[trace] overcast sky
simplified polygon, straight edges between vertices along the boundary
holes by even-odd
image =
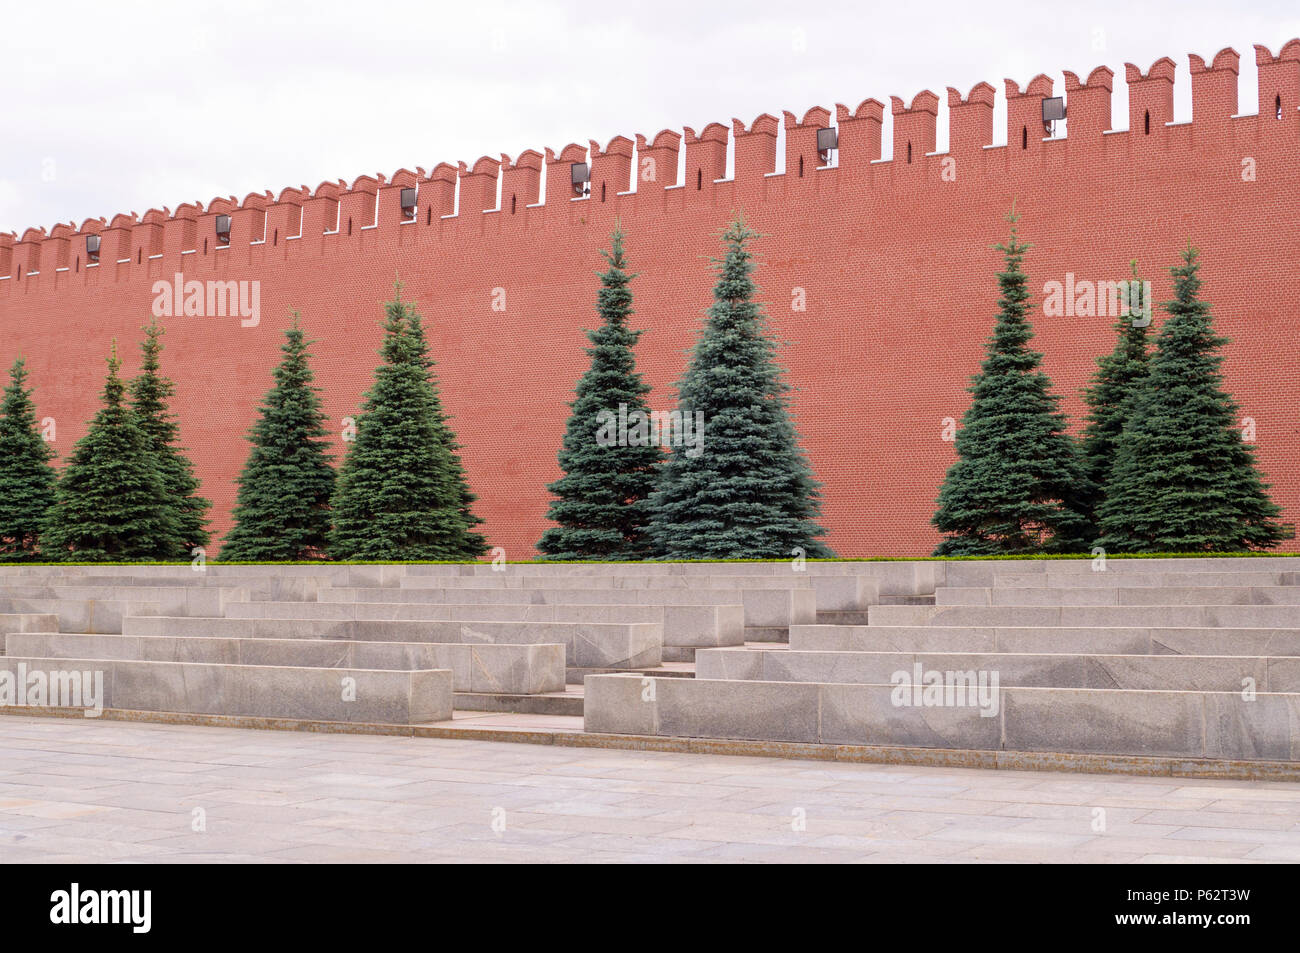
[[[758,115],[902,96],[990,81],[999,91],[994,135],[1006,135],[1001,80],[1048,73],[1062,90],[1061,70],[1085,74],[1102,63],[1116,70],[1116,122],[1125,123],[1123,63],[1131,60],[1144,69],[1165,54],[1177,62],[1176,119],[1190,119],[1187,53],[1209,57],[1228,44],[1242,54],[1241,112],[1255,112],[1254,42],[1276,49],[1300,33],[1300,3],[1252,2],[1248,11],[1223,2],[1061,4],[781,2],[574,2],[346,3],[143,1],[6,4],[0,49],[6,79],[0,112],[0,232],[65,222],[252,192],[449,162],[610,138]],[[944,106],[940,116],[940,149],[946,145]]]

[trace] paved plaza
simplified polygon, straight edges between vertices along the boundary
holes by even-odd
[[[448,862],[918,862],[1025,861],[1070,862],[1300,861],[1300,784],[823,763],[763,758],[571,748],[509,743],[272,731],[67,719],[0,716],[0,862],[100,861],[105,862]]]

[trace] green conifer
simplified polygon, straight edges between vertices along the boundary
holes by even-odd
[[[471,529],[477,521],[469,511],[468,487],[458,458],[448,439],[450,432],[430,377],[430,363],[416,306],[401,300],[400,285],[396,297],[386,304],[382,360],[357,422],[357,432],[338,477],[333,503],[334,524],[330,545],[333,558],[353,560],[453,560],[475,558],[483,552],[482,537]]]
[[[1280,541],[1283,532],[1275,520],[1280,510],[1269,498],[1255,464],[1253,449],[1242,441],[1238,407],[1223,388],[1221,349],[1228,341],[1213,331],[1210,305],[1200,299],[1199,253],[1189,245],[1179,266],[1173,267],[1175,297],[1163,306],[1168,315],[1161,328],[1145,381],[1119,441],[1100,509],[1101,546],[1114,552],[1238,551],[1270,547]]]
[[[789,388],[775,359],[776,344],[769,336],[752,277],[755,264],[748,245],[756,236],[738,215],[722,234],[726,256],[714,262],[718,276],[708,317],[678,388],[678,410],[684,423],[702,419],[702,429],[677,443],[662,466],[659,484],[651,499],[651,537],[660,556],[673,559],[786,558],[798,551],[809,558],[833,555],[819,538],[825,531],[817,522],[821,495],[789,414]]]
[[[92,562],[145,561],[167,558],[174,532],[163,478],[148,436],[125,399],[125,387],[118,374],[120,365],[114,340],[108,363],[108,374],[102,396],[103,405],[89,425],[86,435],[77,442],[59,480],[55,504],[50,511],[41,544],[45,558]]]
[[[0,561],[9,562],[35,559],[38,555],[41,530],[55,499],[56,472],[50,463],[55,454],[40,432],[31,390],[25,386],[28,376],[23,358],[18,357],[9,370],[10,379],[0,404]]]
[[[546,529],[537,547],[544,557],[559,560],[641,560],[654,554],[647,532],[650,497],[664,452],[652,444],[602,439],[602,424],[610,419],[651,413],[646,398],[651,388],[637,371],[633,349],[643,331],[628,328],[633,300],[623,243],[624,232],[617,226],[611,236],[611,250],[602,252],[608,266],[600,276],[596,310],[603,322],[596,330],[588,330],[590,366],[578,380],[558,460],[564,475],[546,488],[554,497],[546,517],[559,525]]]
[[[458,518],[465,528],[459,537],[458,551],[453,558],[471,560],[481,558],[487,550],[486,539],[474,528],[484,523],[483,519],[473,512],[473,505],[477,498],[470,488],[467,474],[459,454],[461,448],[442,402],[440,385],[433,370],[437,363],[431,357],[422,319],[417,309],[412,305],[407,310],[407,330],[412,342],[413,356],[417,365],[425,368],[430,400],[430,411],[439,439],[449,454],[448,477],[454,488]]]
[[[1059,397],[1051,392],[1049,379],[1040,368],[1042,355],[1028,347],[1033,331],[1026,315],[1033,308],[1022,263],[1029,246],[1018,239],[1017,215],[1010,214],[1010,239],[995,247],[1004,254],[1005,268],[999,275],[999,312],[984,361],[969,390],[974,396],[956,436],[957,461],[947,472],[932,522],[946,537],[937,548],[935,555],[983,555],[1083,551],[1089,543],[1087,518],[1079,511],[1086,484],[1077,446],[1066,430],[1066,418],[1058,409]]]
[[[1115,327],[1117,339],[1113,352],[1097,358],[1097,369],[1083,397],[1089,411],[1080,446],[1089,489],[1083,504],[1090,523],[1090,536],[1099,536],[1097,510],[1115,458],[1119,437],[1140,393],[1149,365],[1148,332],[1151,316],[1149,295],[1141,291],[1147,284],[1138,276],[1137,263],[1132,261],[1132,277],[1124,282],[1130,308],[1121,308]],[[1134,307],[1140,300],[1143,310]]]
[[[200,485],[191,462],[177,444],[180,429],[168,406],[174,392],[174,383],[160,373],[161,338],[164,331],[155,318],[144,330],[146,336],[142,344],[142,362],[140,374],[132,380],[129,386],[132,407],[155,455],[164,484],[165,504],[170,511],[171,537],[160,556],[166,559],[188,559],[196,548],[206,548],[209,541],[207,513],[211,506],[210,501],[198,495]]]
[[[330,504],[335,484],[326,419],[310,365],[309,344],[294,312],[292,325],[286,330],[281,360],[273,372],[274,384],[259,407],[259,417],[247,436],[253,446],[238,480],[237,502],[233,512],[234,523],[221,552],[221,560],[256,562],[295,561],[326,556],[331,521]]]

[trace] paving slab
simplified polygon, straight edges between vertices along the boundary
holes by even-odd
[[[122,779],[107,796],[88,801],[96,787],[70,793],[96,814],[47,818],[16,844],[0,834],[0,863],[45,860],[122,862],[491,861],[643,862],[647,857],[676,862],[1007,862],[1175,862],[1186,859],[1246,863],[1296,860],[1297,850],[1276,840],[1235,839],[1232,827],[1192,811],[1177,835],[1163,833],[1168,825],[1115,824],[1107,833],[1035,830],[1032,819],[985,814],[1001,805],[985,796],[1002,789],[1007,776],[1058,787],[1077,816],[1091,818],[1095,784],[1140,798],[1153,789],[1149,778],[869,765],[834,765],[839,776],[899,789],[914,783],[940,793],[912,804],[910,812],[884,815],[868,798],[859,807],[825,787],[784,789],[769,784],[827,769],[824,763],[662,752],[566,749],[496,742],[263,732],[240,729],[9,717],[0,720],[0,746],[32,744],[51,755],[93,753],[104,759],[100,769]],[[333,764],[330,795],[316,789],[319,771],[299,770],[281,784],[302,799],[270,820],[232,813],[243,793],[257,794],[234,765],[224,790],[205,788],[202,771],[178,772],[191,782],[167,788],[165,814],[135,808],[156,795],[136,764],[148,751],[178,764],[212,765],[223,753],[250,746],[276,761],[310,752],[316,762]],[[649,778],[729,777],[749,784],[686,784],[641,795],[657,782],[625,780],[616,800],[592,801],[592,786],[631,773]],[[1194,782],[1220,801],[1269,803],[1264,781]],[[368,779],[374,763],[400,763],[403,772],[379,802]],[[427,780],[466,763],[500,782],[477,790],[458,779]],[[1179,796],[1157,787],[1152,813],[1178,810]],[[192,807],[207,805],[208,831],[190,830]],[[958,798],[966,805],[992,804],[974,814],[950,810]],[[0,801],[0,827],[15,813]],[[1300,826],[1300,798],[1293,804],[1290,822]],[[793,829],[794,810],[803,811],[804,830]],[[759,806],[752,791],[769,793]],[[514,791],[502,811],[502,791]]]

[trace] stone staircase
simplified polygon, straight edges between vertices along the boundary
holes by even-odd
[[[750,646],[704,650],[696,655],[696,679],[683,683],[605,675],[586,679],[585,727],[588,732],[832,745],[1234,761],[1300,762],[1300,557],[1110,560],[1097,572],[1091,560],[960,561],[933,564],[933,605],[897,592],[869,608],[857,625],[819,611],[819,624],[792,624],[787,647]]]
[[[454,711],[535,713],[576,717],[583,713],[583,678],[592,674],[627,672],[666,678],[689,678],[697,649],[788,638],[791,626],[816,622],[818,590],[786,564],[758,565],[741,574],[734,565],[684,567],[670,564],[593,566],[513,565],[321,566],[96,567],[0,567],[0,670],[101,672],[104,682],[102,706],[118,710],[292,720],[411,724],[448,721]],[[848,577],[827,589],[824,597],[855,613],[865,613],[877,590]]]
[[[367,731],[402,725],[464,725],[469,712],[546,716],[545,729],[605,735],[891,749],[1179,759],[1193,762],[1300,762],[1300,557],[1109,560],[1102,572],[1089,560],[671,564],[313,566],[0,567],[0,671],[101,672],[104,707],[132,712],[354,724]]]

